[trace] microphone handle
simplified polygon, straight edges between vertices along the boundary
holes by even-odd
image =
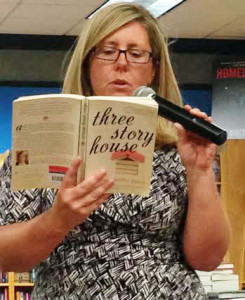
[[[192,115],[183,108],[178,106],[167,100],[163,98],[156,95],[151,95],[154,100],[159,104],[158,113],[161,116],[173,122],[177,122],[184,126],[188,130],[193,132],[201,136],[218,145],[222,145],[226,141],[227,137],[227,132],[215,125],[201,118]]]

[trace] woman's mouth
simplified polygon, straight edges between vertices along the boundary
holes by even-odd
[[[115,80],[110,82],[109,86],[110,86],[109,90],[110,90],[111,95],[126,96],[132,95],[133,91],[133,87],[132,86],[128,81],[121,79],[117,79]]]
[[[114,81],[111,83],[119,86],[123,86],[128,85],[130,84],[125,80],[118,79]]]

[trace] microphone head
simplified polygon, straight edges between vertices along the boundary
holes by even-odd
[[[146,97],[154,95],[156,95],[156,93],[152,88],[145,86],[142,86],[138,87],[138,88],[134,90],[133,95],[133,96]]]

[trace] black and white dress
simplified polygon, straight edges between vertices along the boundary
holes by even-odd
[[[33,300],[49,299],[94,300],[144,300],[167,299],[181,299],[186,300],[195,299],[202,300],[206,298],[203,288],[196,274],[185,262],[181,245],[181,237],[187,204],[187,196],[185,170],[176,149],[174,148],[169,150],[157,150],[154,154],[154,158],[150,197],[144,197],[132,195],[114,194],[82,224],[74,228],[67,236],[53,251],[48,258],[36,267],[36,280],[32,296]],[[28,220],[50,208],[54,200],[55,191],[51,189],[38,189],[19,192],[10,192],[11,157],[9,156],[0,172],[0,225]]]

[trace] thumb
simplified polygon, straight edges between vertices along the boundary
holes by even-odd
[[[184,127],[180,124],[178,123],[174,123],[174,126],[177,132],[178,138],[178,143],[180,144],[184,144],[187,140],[188,134]]]
[[[66,173],[65,177],[63,179],[61,186],[61,188],[66,188],[73,187],[77,185],[77,176],[78,170],[81,164],[82,160],[80,157],[76,157],[72,162]]]

